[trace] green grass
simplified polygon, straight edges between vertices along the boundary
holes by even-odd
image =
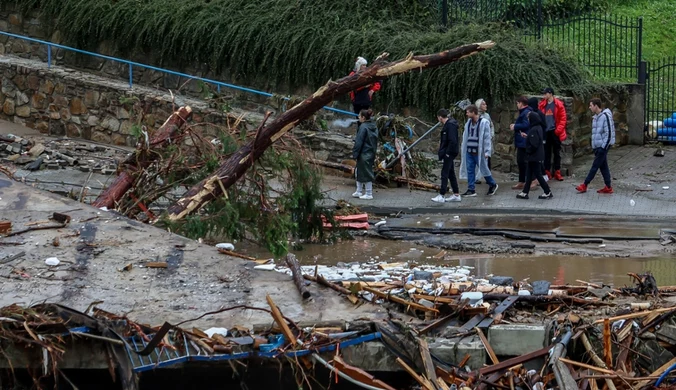
[[[672,0],[616,0],[615,4],[610,6],[609,12],[622,16],[630,17],[634,18],[643,17],[643,59],[649,61],[653,61],[676,56],[676,23],[674,17],[676,14],[676,1]]]

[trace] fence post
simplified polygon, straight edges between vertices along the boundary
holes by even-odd
[[[50,70],[51,66],[51,45],[47,45],[47,57],[48,67]]]
[[[648,76],[647,72],[648,72],[647,66],[647,62],[645,61],[641,61],[639,62],[638,71],[638,84],[645,84],[647,80]]]
[[[639,16],[638,20],[637,49],[637,60],[639,72],[639,83],[641,83],[640,79],[641,77],[640,71],[642,60],[642,38],[643,22],[643,18]]]
[[[537,0],[537,39],[541,41],[543,25],[542,6],[542,0]]]
[[[442,11],[441,9],[442,15],[441,21],[443,27],[447,27],[448,23],[448,0],[442,0]]]

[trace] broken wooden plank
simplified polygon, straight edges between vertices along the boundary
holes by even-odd
[[[545,347],[543,348],[524,355],[503,361],[497,364],[479,369],[479,373],[482,375],[485,375],[510,368],[522,363],[524,363],[548,354],[551,348],[552,347]]]
[[[340,356],[336,355],[333,359],[333,363],[335,368],[346,375],[362,383],[378,388],[385,390],[395,390],[394,388],[381,381],[374,378],[373,376],[361,369],[347,364],[343,360]]]
[[[407,306],[408,308],[412,308],[418,310],[428,312],[438,313],[438,310],[434,308],[429,308],[425,306],[406,300],[397,296],[388,294],[373,288],[364,286],[362,290],[369,292],[381,298],[400,304]]]
[[[269,306],[271,310],[273,318],[277,324],[281,329],[285,337],[291,344],[294,349],[297,344],[297,340],[288,326],[281,313],[269,294],[266,294],[266,299]]]
[[[310,298],[311,294],[305,285],[303,276],[300,265],[295,255],[291,253],[288,253],[285,260],[287,265],[292,273],[292,277],[295,284],[303,299],[306,300]]]
[[[660,376],[670,367],[675,364],[676,364],[676,358],[673,358],[648,376],[653,377],[658,376]],[[639,389],[647,385],[653,381],[651,380],[647,380],[637,383],[634,387]]]
[[[603,340],[604,350],[604,357],[605,363],[607,367],[613,367],[612,360],[612,338],[610,325],[610,321],[607,319],[605,319],[604,322]]]
[[[500,363],[496,355],[482,331],[482,330],[477,327],[475,330],[483,345],[493,364],[497,364]]]
[[[419,375],[409,366],[400,358],[396,358],[396,362],[416,380],[424,389],[429,390],[436,390],[435,386],[433,385],[427,380]]]
[[[145,263],[145,266],[149,268],[166,268],[168,267],[168,263],[166,262],[149,262]]]
[[[582,368],[585,368],[590,370],[607,374],[612,375],[617,375],[617,373],[616,372],[611,370],[593,366],[583,363],[578,362],[564,358],[559,358],[559,361],[568,364]]]
[[[419,349],[425,371],[426,378],[433,383],[437,383],[437,379],[434,363],[431,356],[427,342],[422,338],[418,338]]]
[[[5,220],[1,221],[0,222],[0,234],[6,234],[10,232],[12,227],[12,225],[11,221]]]
[[[676,307],[670,307],[668,308],[664,308],[641,312],[622,315],[608,318],[609,322],[614,322],[619,320],[630,319],[640,318],[653,313],[661,313],[669,311],[676,310]],[[594,325],[603,323],[605,319],[601,319],[593,322]]]

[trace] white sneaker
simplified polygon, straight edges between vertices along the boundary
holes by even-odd
[[[449,202],[461,202],[461,196],[459,195],[453,195],[444,199],[446,200],[444,201]]]
[[[443,203],[445,202],[445,197],[440,194],[434,198],[430,199],[434,202]]]
[[[359,199],[366,200],[372,200],[374,196],[366,194],[365,195],[361,195],[359,198]]]
[[[358,192],[354,192],[352,195],[352,197],[356,198],[360,198],[363,194],[361,192],[357,191]]]

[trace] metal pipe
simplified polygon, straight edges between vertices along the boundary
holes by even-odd
[[[313,354],[312,357],[321,364],[323,365],[332,372],[337,373],[341,377],[349,382],[365,389],[372,390],[382,390],[382,388],[369,385],[356,380],[338,370],[316,354]]]
[[[28,37],[11,33],[0,31],[0,35],[3,35],[55,47],[75,52],[122,63],[130,66],[135,66],[164,73],[202,81],[231,89],[250,93],[268,97],[274,97],[272,93],[265,92],[249,88],[205,78],[165,69],[132,61],[122,59],[83,50],[50,42]],[[358,116],[355,113],[331,107],[325,106],[322,109],[353,117]],[[290,100],[290,97],[282,97],[283,100]]]
[[[441,123],[439,122],[431,128],[414,142],[400,154],[391,161],[386,165],[386,169],[390,168],[395,165],[401,155],[405,155],[407,153],[422,140],[440,125]]]
[[[47,56],[48,68],[51,68],[51,45],[47,45]]]

